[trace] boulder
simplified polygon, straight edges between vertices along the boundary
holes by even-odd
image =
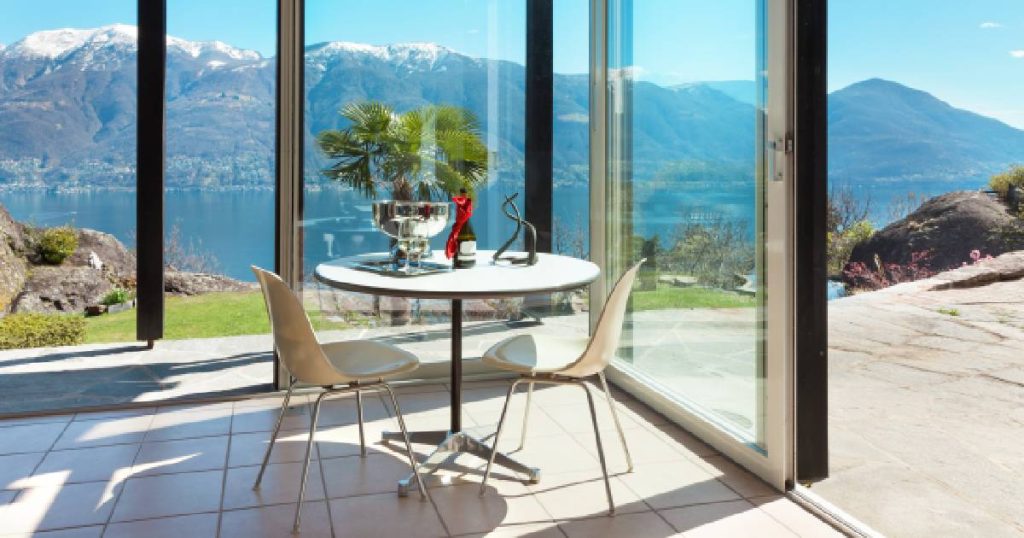
[[[112,235],[94,230],[88,229],[80,229],[78,235],[78,246],[74,253],[63,263],[67,265],[98,268],[95,266],[100,265],[103,273],[118,281],[130,281],[134,280],[136,269],[136,255]]]
[[[13,220],[4,207],[0,206],[0,318],[4,315],[17,295],[21,291],[27,277],[27,267],[24,259],[19,254],[24,248],[24,240],[21,226]]]
[[[164,276],[164,288],[167,293],[190,296],[213,292],[242,291],[247,291],[255,289],[253,284],[241,282],[222,275],[167,270]]]
[[[883,264],[910,264],[915,253],[928,252],[922,264],[932,271],[941,271],[970,263],[972,250],[978,250],[983,255],[997,256],[1003,253],[1024,249],[1024,226],[1021,219],[1011,214],[1004,204],[982,192],[952,192],[930,199],[905,218],[893,222],[853,249],[850,262],[860,262],[873,269],[876,255]]]
[[[114,288],[101,270],[89,267],[63,265],[59,266],[44,266],[33,267],[22,291],[15,300],[12,310],[16,312],[56,312],[79,313],[84,311],[87,306],[99,303],[106,294]]]

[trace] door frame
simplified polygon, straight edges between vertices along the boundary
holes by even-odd
[[[763,317],[763,368],[760,423],[762,444],[755,447],[699,407],[679,395],[658,388],[655,380],[622,361],[614,361],[607,372],[613,382],[780,490],[784,490],[792,483],[794,475],[793,373],[794,369],[795,250],[793,130],[794,126],[793,39],[794,6],[792,0],[765,0],[762,11],[765,47],[761,62],[768,82],[763,131],[767,142],[762,155],[764,176],[763,183],[763,236],[758,241],[764,269]],[[608,241],[615,235],[604,216],[609,203],[614,203],[615,194],[609,192],[607,162],[609,143],[609,101],[606,90],[610,84],[608,68],[609,10],[616,0],[591,0],[590,168],[591,172],[590,225],[591,257],[607,274],[621,272],[608,252]],[[602,278],[591,287],[591,327],[608,292],[608,278]]]

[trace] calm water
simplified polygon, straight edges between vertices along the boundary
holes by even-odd
[[[183,244],[214,256],[221,271],[235,278],[251,281],[250,264],[273,267],[274,237],[274,192],[199,192],[191,191],[166,193],[166,227],[178,227]],[[303,223],[305,269],[308,273],[319,262],[342,255],[387,249],[387,239],[370,227],[370,202],[353,193],[326,190],[306,193]],[[111,233],[131,248],[135,245],[135,194],[131,192],[100,192],[72,194],[35,193],[0,193],[0,201],[17,220],[44,226],[70,224]],[[635,194],[637,208],[636,233],[645,236],[659,234],[663,237],[683,220],[718,214],[751,222],[752,194],[742,191],[723,191],[708,193],[649,191],[638,190]],[[474,227],[482,249],[497,248],[511,233],[514,224],[498,214],[503,193],[490,187],[479,192]],[[588,229],[588,193],[586,187],[557,188],[554,199],[556,220],[568,229],[581,229],[585,235]],[[432,241],[433,248],[441,248],[446,231]]]

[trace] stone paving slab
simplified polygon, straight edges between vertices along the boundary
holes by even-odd
[[[886,535],[914,537],[951,536],[1024,536],[1024,450],[1024,323],[1024,281],[1014,279],[1024,275],[1024,253],[1010,253],[987,263],[951,271],[934,278],[832,301],[829,307],[829,406],[831,477],[811,489]]]

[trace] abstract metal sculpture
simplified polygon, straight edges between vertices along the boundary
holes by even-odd
[[[494,254],[492,258],[494,262],[504,261],[515,264],[533,265],[537,263],[536,240],[536,228],[521,217],[521,213],[514,201],[518,196],[518,192],[507,196],[502,205],[502,210],[507,217],[516,222],[516,229],[512,235]],[[524,237],[524,247],[527,253],[526,257],[514,256],[509,256],[502,258],[502,254],[515,242],[524,226],[526,227],[526,233]],[[512,213],[508,210],[510,206]]]

